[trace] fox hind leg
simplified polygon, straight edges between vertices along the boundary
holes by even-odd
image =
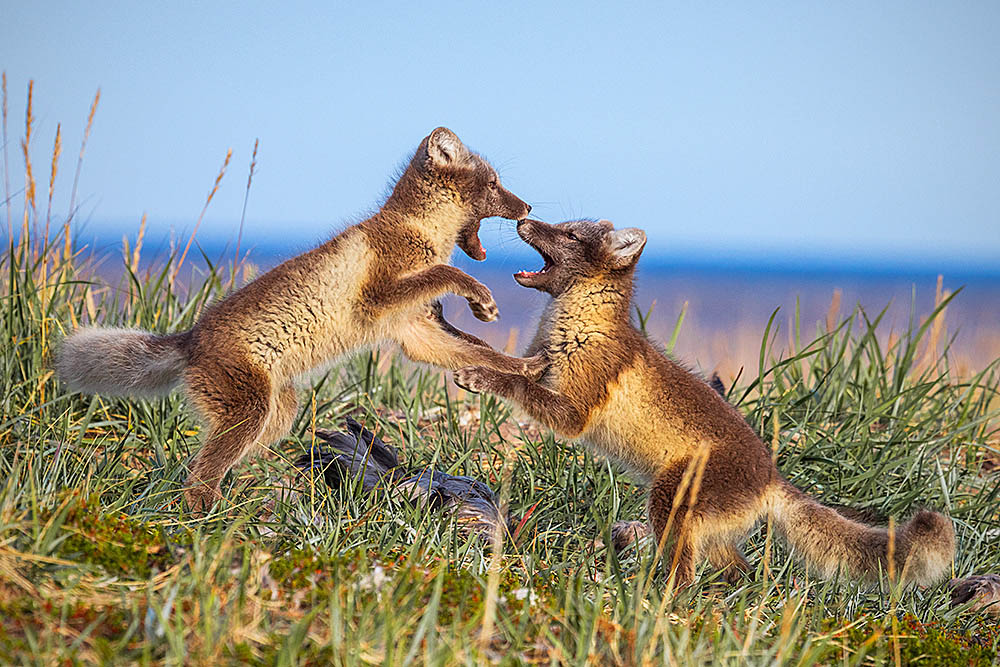
[[[261,440],[273,412],[271,383],[267,374],[259,369],[248,366],[234,367],[213,366],[208,368],[195,366],[188,369],[185,379],[189,396],[206,421],[208,435],[204,444],[196,455],[186,485],[185,495],[189,506],[195,512],[205,511],[221,497],[221,482],[226,473]]]
[[[650,521],[658,549],[663,548],[660,556],[662,565],[668,573],[674,572],[674,591],[693,584],[698,554],[698,545],[688,517],[688,504],[683,497],[670,518],[681,475],[665,474],[655,480],[651,488],[648,508]],[[669,535],[663,535],[669,528]]]
[[[296,391],[292,383],[286,383],[275,393],[275,400],[259,440],[259,445],[265,447],[275,443],[289,432],[298,413],[299,405]]]
[[[750,567],[740,547],[734,542],[718,538],[711,543],[706,549],[706,554],[713,568],[721,572],[725,580],[730,584],[738,584],[750,571]]]

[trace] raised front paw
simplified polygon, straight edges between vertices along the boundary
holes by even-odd
[[[542,377],[550,365],[550,361],[544,351],[533,356],[522,359],[524,366],[522,373],[525,377],[532,381],[536,381]]]
[[[475,393],[479,393],[489,390],[489,380],[493,374],[491,370],[484,367],[469,366],[456,370],[454,374],[454,380],[457,385],[470,392]]]
[[[470,308],[474,316],[478,319],[485,322],[490,322],[496,320],[499,314],[497,306],[490,292],[487,289],[484,293],[468,298]]]

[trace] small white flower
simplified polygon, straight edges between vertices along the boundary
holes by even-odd
[[[377,592],[385,582],[389,579],[386,575],[383,567],[376,564],[371,573],[363,577],[359,582],[359,588],[366,591],[375,589]]]
[[[537,600],[537,595],[534,591],[527,588],[521,588],[512,591],[514,598],[518,600],[523,600],[527,599],[529,605],[535,604]]]

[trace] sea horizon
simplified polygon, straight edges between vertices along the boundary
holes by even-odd
[[[952,360],[965,372],[978,371],[1000,355],[1000,271],[946,261],[924,265],[888,261],[876,263],[849,258],[772,255],[761,257],[702,252],[671,253],[648,248],[638,263],[634,304],[639,311],[650,314],[646,329],[654,340],[668,341],[682,312],[684,316],[673,355],[703,373],[717,372],[726,380],[756,375],[762,338],[772,315],[772,354],[782,354],[817,337],[825,324],[847,316],[857,305],[872,319],[885,310],[880,331],[887,338],[919,323],[934,310],[937,298],[961,290],[947,306],[942,346],[950,343]],[[452,262],[490,287],[500,308],[499,322],[484,323],[474,319],[463,301],[453,296],[445,297],[445,313],[456,325],[511,353],[521,350],[529,341],[547,296],[517,285],[511,274],[522,269],[533,270],[542,266],[539,256],[510,230],[499,236],[495,228],[482,233],[488,260],[476,263],[456,249]],[[322,242],[323,238],[306,239],[291,234],[283,242],[245,233],[239,244],[239,256],[259,273]],[[77,233],[76,241],[84,256],[93,259],[99,275],[111,285],[122,276],[123,235],[134,250],[136,232],[118,235]],[[236,256],[236,239],[200,232],[189,250],[182,276],[198,276],[207,263],[231,266]],[[162,264],[171,254],[183,251],[189,236],[147,232],[143,239],[140,272]],[[939,275],[943,294],[938,294]]]
[[[897,248],[805,249],[790,245],[773,247],[760,244],[741,244],[733,240],[721,239],[714,245],[675,243],[652,236],[640,261],[640,270],[669,271],[718,271],[761,273],[786,273],[816,276],[881,276],[923,278],[943,274],[960,280],[1000,282],[1000,258],[988,255],[962,256],[945,248],[937,252],[916,252],[902,245]],[[300,229],[300,225],[288,225],[294,232],[280,233],[270,230],[262,233],[259,222],[239,236],[240,223],[221,225],[214,220],[212,226],[197,231],[192,248],[200,248],[209,259],[231,259],[239,242],[240,256],[248,255],[252,262],[269,267],[314,247],[334,235],[348,223],[333,225],[322,231]],[[514,262],[530,262],[538,254],[517,237],[514,225],[483,224],[480,234],[487,256],[485,263],[468,260],[459,249],[454,250],[453,261],[457,264],[467,261],[470,266],[494,266]],[[81,225],[74,223],[77,247],[85,247],[100,257],[120,250],[124,237],[133,245],[139,230],[139,222],[120,223],[86,221]],[[164,260],[177,245],[183,249],[191,235],[193,223],[184,225],[148,225],[144,235],[145,251]],[[0,233],[5,246],[7,234]]]

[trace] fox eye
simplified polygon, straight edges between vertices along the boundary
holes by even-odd
[[[494,178],[489,182],[488,186],[492,189],[497,189],[498,187],[498,182],[496,178]]]
[[[577,242],[580,240],[575,234],[571,232],[567,232],[567,238],[572,241]]]

